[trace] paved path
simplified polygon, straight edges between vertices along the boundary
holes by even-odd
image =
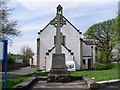
[[[88,86],[81,80],[76,81],[67,83],[59,83],[57,82],[58,83],[54,82],[50,83],[52,82],[47,83],[47,81],[39,81],[35,84],[31,90],[35,90],[33,89],[38,88],[41,90],[85,90],[89,89]]]
[[[12,70],[7,72],[8,76],[8,78],[12,78],[21,76],[22,75],[30,74],[36,72],[37,69],[36,68],[32,68],[29,66],[27,67],[23,67],[18,69]],[[0,80],[3,75],[4,78],[4,72],[0,72]]]
[[[34,68],[31,68],[29,65],[28,67],[24,67],[17,69],[9,71],[8,73],[16,74],[20,75],[24,75],[33,73],[38,69]]]

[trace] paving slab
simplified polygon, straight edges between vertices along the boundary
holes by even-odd
[[[84,83],[84,81],[80,80],[76,81],[67,83],[53,82],[42,81],[38,81],[32,88],[31,90],[34,90],[36,88],[43,90],[45,89],[46,90],[54,90],[52,89],[56,90],[60,89],[58,90],[62,90],[65,89],[63,90],[69,89],[73,89],[73,90],[77,89],[82,90],[80,89],[85,90],[89,89],[87,85],[87,84]]]
[[[29,78],[23,82],[14,86],[15,89],[20,89],[21,88],[25,89],[26,88],[30,88],[37,79],[36,77],[31,77]]]

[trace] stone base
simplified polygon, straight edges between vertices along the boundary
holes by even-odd
[[[50,70],[50,74],[59,74],[57,75],[64,74],[68,74],[68,72],[66,68],[62,69],[54,69]]]
[[[52,69],[48,75],[47,80],[47,82],[69,82],[71,79],[71,77],[67,70],[68,69]]]
[[[49,74],[48,73],[47,82],[68,82],[70,77],[70,73],[69,75],[65,64],[65,54],[61,53],[62,54],[53,54],[52,57],[52,67]]]
[[[68,74],[51,74],[49,73],[47,78],[47,82],[61,82],[65,83],[70,81],[71,80],[71,76]]]

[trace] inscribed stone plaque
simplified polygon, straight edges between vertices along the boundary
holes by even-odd
[[[52,64],[52,69],[65,69],[66,68],[65,63],[65,54],[53,54],[53,55],[52,59],[53,57]]]

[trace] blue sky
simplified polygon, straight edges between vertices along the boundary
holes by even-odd
[[[14,36],[13,41],[14,42],[11,47],[11,45],[9,45],[9,52],[14,53],[21,53],[21,50],[23,46],[27,46],[31,47],[34,52],[36,53],[36,45],[37,33],[38,31],[43,29],[49,22],[52,18],[53,19],[56,14],[56,7],[60,4],[61,4],[63,8],[64,16],[78,29],[82,32],[84,33],[91,25],[110,19],[114,18],[117,16],[118,6],[118,2],[119,0],[80,0],[12,0],[8,3],[8,7],[11,8],[16,8],[11,12],[12,14],[10,15],[10,19],[14,20],[18,20],[18,24],[19,28],[23,34],[22,37],[15,37]]]

